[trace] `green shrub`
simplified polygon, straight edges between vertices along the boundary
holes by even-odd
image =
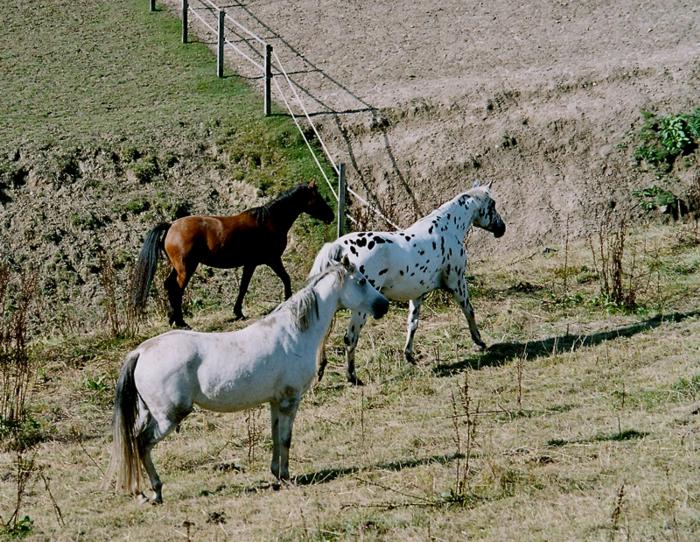
[[[696,107],[691,113],[671,115],[659,117],[649,111],[642,111],[644,122],[638,134],[640,144],[635,148],[634,156],[638,164],[643,161],[648,163],[663,172],[669,171],[677,157],[687,155],[694,151],[700,143],[700,107]]]

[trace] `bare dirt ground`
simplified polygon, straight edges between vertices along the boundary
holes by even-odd
[[[651,2],[627,0],[616,2],[529,2],[516,5],[509,1],[469,2],[450,0],[434,3],[397,0],[393,2],[321,0],[250,0],[244,3],[215,0],[228,14],[273,45],[275,51],[297,86],[335,160],[348,163],[349,186],[368,195],[389,216],[404,227],[479,178],[494,182],[496,196],[509,226],[509,235],[497,244],[489,240],[486,250],[515,248],[562,240],[567,219],[572,236],[585,233],[594,205],[629,200],[631,188],[643,182],[630,162],[631,153],[618,148],[632,128],[639,125],[642,108],[667,113],[686,111],[700,97],[700,7],[689,1]],[[228,20],[228,39],[259,61],[260,45],[239,33]],[[259,83],[260,71],[241,57],[230,53],[228,63],[233,70]],[[194,0],[190,4],[204,17],[214,22],[213,11]],[[379,219],[373,227],[387,228]],[[202,28],[193,16],[195,31]],[[273,98],[284,107],[278,94]]]

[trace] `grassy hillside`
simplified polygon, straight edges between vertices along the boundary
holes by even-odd
[[[394,306],[386,318],[365,327],[357,353],[358,372],[367,385],[358,389],[343,382],[342,337],[347,314],[339,314],[330,342],[327,376],[301,402],[291,452],[292,484],[278,489],[269,473],[269,416],[265,408],[227,415],[196,411],[153,452],[164,483],[164,506],[152,507],[99,487],[107,465],[114,382],[125,353],[143,340],[167,329],[157,294],[146,322],[133,335],[112,333],[108,319],[112,300],[120,314],[129,266],[147,229],[184,211],[218,213],[239,210],[303,179],[318,178],[295,130],[285,118],[261,119],[259,99],[238,78],[214,79],[214,59],[203,44],[180,45],[179,26],[166,12],[147,13],[147,2],[48,2],[12,5],[0,43],[0,60],[11,76],[0,80],[1,124],[0,259],[0,375],[0,535],[37,540],[169,539],[173,540],[696,540],[700,534],[700,491],[698,437],[700,428],[699,303],[700,235],[695,224],[629,228],[619,260],[611,253],[618,230],[600,223],[601,238],[530,249],[489,260],[474,254],[468,276],[478,323],[489,349],[475,352],[461,312],[442,295],[434,294],[425,303],[416,339],[417,367],[408,366],[402,359],[406,307]],[[230,321],[238,274],[202,271],[191,286],[189,322],[199,330],[231,330],[247,324]],[[303,280],[316,247],[333,232],[304,219],[294,228],[286,258],[295,287]],[[256,318],[281,301],[282,285],[270,273],[259,272],[251,285],[245,312]],[[18,362],[26,362],[30,385],[21,425],[10,424],[6,405]],[[16,281],[21,271],[37,280],[29,312],[27,349],[14,348],[22,301]],[[621,264],[621,300],[610,294],[616,260]],[[28,13],[41,16],[42,24],[28,24]],[[26,46],[33,36],[43,47]]]
[[[204,43],[180,44],[180,24],[166,12],[148,13],[148,3],[132,1],[117,4],[84,0],[68,4],[58,2],[20,3],[7,11],[7,30],[0,39],[1,61],[7,72],[0,82],[0,215],[0,242],[6,248],[0,258],[16,269],[33,269],[51,312],[44,312],[45,330],[56,332],[93,329],[105,315],[99,312],[103,294],[100,282],[107,260],[114,266],[119,289],[125,287],[128,271],[146,231],[159,222],[171,220],[183,214],[232,214],[267,200],[280,191],[312,178],[324,183],[298,131],[286,116],[262,117],[262,99],[234,74],[218,80],[215,76],[215,60]],[[331,227],[322,229],[303,218],[293,231],[287,261],[297,267],[308,260]],[[214,273],[193,282],[193,308],[223,302],[238,274]],[[281,301],[281,286],[274,282],[273,302]],[[278,281],[262,273],[265,282]],[[198,290],[204,280],[209,285]]]

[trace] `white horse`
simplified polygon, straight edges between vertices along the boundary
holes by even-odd
[[[409,302],[408,328],[404,352],[407,361],[414,364],[413,340],[418,324],[421,305],[426,295],[436,289],[441,288],[451,293],[466,317],[473,341],[481,348],[486,348],[475,322],[474,311],[469,299],[465,274],[467,256],[464,246],[465,237],[472,224],[491,232],[498,238],[504,234],[506,227],[496,208],[490,192],[490,185],[480,186],[476,182],[473,188],[453,198],[405,230],[394,232],[368,232],[350,233],[324,245],[316,257],[310,273],[314,275],[346,256],[350,259],[375,287],[391,300]],[[351,383],[362,384],[355,372],[354,354],[360,332],[367,319],[366,311],[356,310],[352,314],[344,339],[346,347],[347,377]],[[319,379],[326,367],[325,354],[319,366]]]
[[[266,317],[242,330],[228,333],[202,333],[190,331],[171,331],[147,340],[127,355],[117,383],[113,424],[113,442],[112,459],[105,483],[110,484],[116,474],[118,487],[148,501],[142,491],[142,464],[149,477],[155,503],[162,503],[162,485],[151,458],[152,448],[173,430],[192,410],[195,404],[207,410],[226,412],[241,410],[266,402],[270,403],[273,448],[271,466],[272,473],[281,481],[289,478],[288,458],[294,418],[302,395],[310,386],[315,376],[322,345],[336,311],[341,307],[381,317],[388,311],[388,302],[348,260],[331,267],[311,279],[308,285]]]

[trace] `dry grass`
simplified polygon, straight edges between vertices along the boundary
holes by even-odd
[[[117,340],[101,336],[41,345],[44,366],[32,407],[47,436],[36,448],[36,458],[51,481],[52,500],[40,479],[32,480],[23,511],[33,519],[36,539],[69,540],[80,539],[257,540],[394,540],[694,540],[699,536],[700,460],[697,435],[700,428],[700,324],[697,293],[700,250],[691,231],[677,228],[652,229],[629,237],[628,247],[637,246],[636,267],[653,269],[660,281],[637,292],[638,312],[631,314],[597,303],[598,283],[585,273],[591,257],[585,244],[547,254],[531,253],[472,263],[474,303],[481,330],[491,347],[483,355],[474,350],[459,310],[437,295],[427,305],[415,343],[421,362],[413,369],[401,360],[406,309],[396,306],[384,320],[367,325],[358,350],[358,369],[367,384],[363,389],[346,386],[340,355],[344,316],[338,319],[332,339],[331,362],[323,382],[305,396],[296,422],[291,461],[294,484],[276,491],[269,473],[269,421],[266,409],[230,415],[197,412],[186,420],[181,431],[156,447],[155,456],[164,480],[164,506],[141,506],[127,497],[99,490],[100,477],[107,461],[112,384],[124,353],[141,338]],[[470,415],[476,420],[470,445],[469,471],[463,485],[465,458],[457,455],[455,432],[468,435],[460,391],[468,374]],[[231,329],[225,312],[194,315],[193,323],[203,329]],[[251,303],[279,296],[275,280],[257,282]],[[2,455],[1,479],[11,480],[12,456]],[[2,484],[3,503],[11,496],[11,484]],[[160,323],[141,333],[150,335],[165,329]],[[61,507],[63,526],[54,512],[54,503]],[[252,315],[265,311],[251,306]]]

